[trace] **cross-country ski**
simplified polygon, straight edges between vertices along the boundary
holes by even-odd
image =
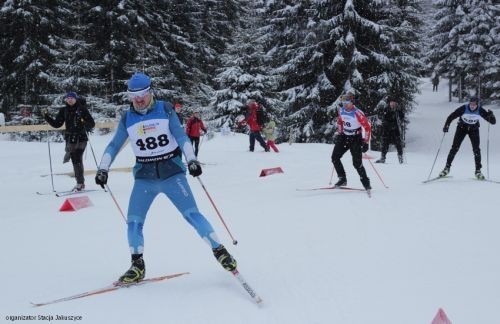
[[[448,179],[452,178],[452,176],[438,176],[422,181],[422,183],[429,183],[437,180]]]
[[[295,189],[298,191],[308,191],[327,190],[337,190],[356,191],[367,191],[364,189],[360,188],[356,188],[341,186],[326,186],[328,187],[309,188],[305,188]]]
[[[31,303],[33,306],[37,307],[69,301],[86,297],[98,295],[108,293],[123,288],[128,288],[133,287],[140,286],[151,283],[158,282],[170,279],[189,274],[189,272],[184,272],[171,275],[160,276],[158,277],[148,278],[138,282],[127,284],[118,285],[114,283],[105,287],[93,290],[88,291],[81,293],[45,302]]]
[[[86,193],[91,192],[100,191],[104,191],[106,190],[88,189],[84,189],[82,190],[77,190],[79,191],[73,190],[61,191],[47,192],[43,192],[37,191],[36,194],[39,195],[54,195],[58,197],[68,196]]]

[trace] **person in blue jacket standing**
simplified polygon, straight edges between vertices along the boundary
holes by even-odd
[[[236,269],[237,263],[220,242],[211,225],[208,221],[199,211],[185,174],[186,169],[181,158],[182,152],[188,163],[188,171],[194,178],[202,174],[202,169],[193,151],[192,145],[182,127],[171,103],[155,99],[151,91],[151,79],[143,73],[135,73],[128,82],[128,94],[131,101],[130,109],[123,114],[113,138],[106,148],[100,163],[95,179],[96,183],[104,188],[107,183],[109,169],[117,154],[127,138],[130,138],[131,147],[136,157],[136,163],[133,169],[134,183],[129,202],[127,217],[128,233],[128,241],[131,253],[131,266],[118,280],[118,284],[124,284],[141,281],[145,276],[145,263],[143,257],[144,246],[143,227],[148,210],[157,195],[163,193],[167,196],[183,216],[195,229],[205,242],[209,244],[216,258],[226,270],[231,271]]]

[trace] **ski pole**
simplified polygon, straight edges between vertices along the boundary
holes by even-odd
[[[200,177],[199,175],[197,178],[206,194],[215,210],[217,214],[225,228],[232,240],[233,245],[235,245],[238,243],[237,240],[235,240],[227,226],[219,211],[214,203],[205,186]]]
[[[90,134],[87,130],[86,132],[88,140],[88,143],[91,149],[91,151],[96,167],[98,170],[98,164],[93,147],[90,140]]]
[[[487,179],[490,179],[489,172],[489,142],[490,128],[490,124],[488,121],[487,134]]]
[[[332,167],[332,170],[330,179],[329,184],[330,185],[332,185],[332,182],[334,174],[335,169],[333,165]]]
[[[48,153],[49,157],[50,173],[51,179],[52,191],[55,192],[56,192],[55,187],[54,189],[53,172],[52,164],[51,153],[50,144],[49,131],[47,131],[47,135]]]
[[[125,222],[126,224],[127,222],[127,220],[118,202],[107,184],[105,184],[105,191],[109,192],[110,195]],[[99,169],[96,157],[94,152],[93,147],[90,140],[90,136],[89,132],[85,132],[87,133],[88,141],[89,147],[90,145],[92,155],[96,165],[96,169],[98,170]]]
[[[198,154],[199,154],[201,147],[202,144],[204,140],[206,134],[202,134],[204,135],[201,135],[201,137],[200,141],[198,145]]]
[[[399,139],[401,147],[403,151],[402,155],[403,159],[403,162],[406,162],[406,157],[405,150],[403,150],[403,147],[405,147],[405,123],[403,118],[403,122],[402,124],[399,117],[396,113],[396,119],[397,125],[399,132]]]
[[[380,180],[385,188],[389,188],[384,182],[382,178],[376,169],[371,161],[371,159],[369,159],[366,155],[365,153],[365,158],[367,159],[377,175]]]
[[[438,156],[443,143],[444,138],[446,134],[444,131],[443,134],[438,150],[436,155],[432,166],[429,174],[427,180],[431,179],[430,178],[434,167]]]

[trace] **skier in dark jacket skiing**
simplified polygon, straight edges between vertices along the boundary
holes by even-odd
[[[403,128],[402,121],[404,120],[404,116],[403,112],[399,109],[397,102],[392,98],[388,98],[388,107],[383,111],[382,116],[382,141],[381,158],[375,162],[378,163],[385,163],[386,157],[390,143],[394,143],[397,150],[399,163],[403,163],[403,153],[402,136]]]
[[[64,137],[66,142],[64,163],[71,159],[77,183],[73,190],[80,191],[84,189],[85,185],[83,159],[83,154],[87,144],[88,138],[87,133],[91,131],[95,126],[95,122],[88,110],[84,98],[80,98],[75,92],[68,92],[65,97],[65,107],[59,109],[58,113],[54,120],[48,113],[46,109],[41,112],[44,118],[53,128],[58,128],[65,124],[65,130]]]
[[[485,178],[481,171],[482,166],[481,163],[480,140],[479,125],[480,127],[479,119],[481,117],[493,125],[496,124],[496,119],[492,111],[483,109],[479,104],[479,99],[475,96],[470,98],[469,103],[461,106],[449,115],[443,128],[443,132],[448,132],[450,124],[454,119],[459,118],[452,146],[448,155],[446,165],[442,172],[438,175],[441,177],[448,175],[454,158],[467,134],[470,138],[474,155],[475,165],[475,175],[477,179],[484,180]]]
[[[183,152],[188,164],[188,171],[194,178],[202,174],[201,165],[197,160],[190,142],[182,127],[171,103],[157,100],[153,96],[150,89],[151,81],[149,77],[142,73],[135,73],[128,82],[128,91],[129,97],[132,102],[130,109],[123,114],[113,138],[106,148],[100,163],[95,182],[103,187],[107,184],[109,168],[125,142],[129,137],[132,149],[136,157],[136,163],[133,170],[134,178],[134,184],[129,202],[127,219],[128,231],[128,241],[131,253],[131,267],[118,279],[118,283],[129,283],[141,281],[145,276],[145,264],[143,258],[144,243],[143,232],[143,227],[148,210],[158,194],[164,193],[188,222],[192,225],[205,242],[211,247],[215,257],[227,271],[232,271],[236,269],[236,262],[220,242],[211,225],[205,217],[200,213],[185,174],[186,169],[180,157]]]
[[[350,97],[343,98],[342,107],[338,109],[338,117],[337,124],[338,134],[335,140],[335,145],[332,153],[331,160],[338,175],[339,179],[335,186],[347,186],[347,180],[345,171],[341,161],[342,156],[350,149],[353,165],[359,174],[361,182],[366,190],[371,190],[370,180],[362,163],[362,154],[368,150],[368,144],[371,133],[371,125],[363,112],[354,105]],[[364,139],[362,133],[362,127],[365,132]]]

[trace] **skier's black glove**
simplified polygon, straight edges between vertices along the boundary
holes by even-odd
[[[443,132],[446,133],[448,132],[449,128],[449,126],[444,126],[443,128]]]
[[[369,147],[368,143],[364,142],[363,141],[362,148],[362,152],[364,153],[368,151]]]
[[[488,110],[489,118],[490,119],[494,118],[495,117],[493,111],[492,110]]]
[[[102,169],[97,171],[95,179],[96,184],[101,186],[104,189],[108,179],[108,171]]]
[[[199,162],[195,160],[191,160],[188,164],[188,166],[189,174],[194,177],[196,177],[202,174],[202,170],[201,166]]]

